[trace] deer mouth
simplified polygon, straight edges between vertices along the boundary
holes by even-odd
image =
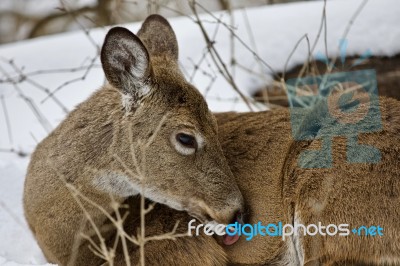
[[[230,233],[226,232],[220,239],[222,238],[222,241],[217,241],[221,244],[228,246],[235,244],[240,238],[240,234],[238,228],[239,224],[242,225],[244,224],[243,221],[242,215],[239,211],[238,213],[231,223],[227,224],[229,225],[223,224],[225,227],[225,231],[230,231],[228,232]],[[208,224],[217,225],[218,223],[214,220],[210,221],[212,222],[208,222]],[[237,228],[235,230],[232,226],[232,225],[236,225],[233,227]]]
[[[243,226],[243,215],[242,211],[237,211],[231,221],[226,220],[219,212],[214,212],[203,202],[197,202],[196,206],[191,205],[190,211],[188,211],[189,214],[201,222],[201,223],[206,224],[210,223],[215,225],[217,224],[221,224],[225,226],[225,230],[229,230],[229,234],[227,233],[222,236],[222,241],[217,241],[227,246],[235,244],[240,238],[239,224]]]
[[[239,232],[235,231],[236,230],[229,226],[227,230],[233,234],[225,234],[222,239],[223,240],[223,244],[229,246],[234,244],[239,240],[240,236]],[[235,224],[235,223],[243,225],[243,217],[241,212],[238,212],[235,217],[233,222],[230,224]]]
[[[229,246],[234,244],[239,240],[240,236],[237,234],[236,234],[232,236],[227,235],[223,236],[223,241],[224,245],[225,245]]]

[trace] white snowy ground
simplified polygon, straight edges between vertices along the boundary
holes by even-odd
[[[0,46],[0,80],[19,77],[18,73],[6,61],[12,59],[15,65],[28,75],[28,79],[13,86],[0,81],[0,151],[12,149],[21,150],[28,153],[33,150],[37,142],[44,138],[66,115],[53,99],[44,100],[47,94],[40,90],[34,83],[52,91],[69,80],[80,79],[86,71],[48,73],[44,74],[31,74],[37,70],[66,69],[88,65],[97,52],[94,44],[101,44],[107,29],[95,29],[90,32],[91,40],[82,32],[67,33],[8,45]],[[292,4],[279,5],[234,11],[235,33],[276,71],[282,71],[289,55],[297,42],[304,34],[308,34],[311,44],[315,40],[321,20],[323,1]],[[0,265],[38,265],[47,263],[25,223],[22,208],[22,189],[29,157],[22,158],[12,153],[0,152]],[[198,63],[206,49],[205,43],[198,27],[188,17],[169,19],[177,35],[180,48],[180,61],[186,75],[206,95],[210,108],[215,111],[226,111],[230,110],[247,111],[247,107],[222,77],[217,75],[209,55],[200,65],[200,70],[194,75],[194,62]],[[373,55],[390,56],[400,52],[400,6],[397,0],[370,0],[358,16],[347,37],[348,41],[347,55],[360,55],[369,49]],[[327,3],[327,22],[328,28],[327,45],[330,57],[338,54],[338,44],[350,20],[362,2],[361,0],[334,0]],[[97,60],[96,66],[91,69],[84,79],[69,84],[54,94],[69,111],[104,83],[104,76]],[[240,64],[256,72],[263,73],[261,78],[244,71],[240,68],[235,68],[235,80],[238,86],[245,94],[270,80],[270,70],[260,66],[248,50],[236,39],[235,44],[235,56]],[[213,17],[205,15],[201,17],[211,37],[215,35],[215,45],[226,62],[231,58],[229,32],[222,25],[218,25]],[[307,42],[302,42],[292,57],[288,67],[304,62],[307,55]],[[324,51],[324,42],[320,40],[313,54]],[[213,13],[229,24],[229,16],[224,13]],[[141,24],[124,25],[136,33]],[[4,108],[7,112],[11,126],[9,135]],[[250,27],[254,39],[253,43],[246,22]]]

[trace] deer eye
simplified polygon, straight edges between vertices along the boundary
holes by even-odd
[[[176,136],[176,140],[185,147],[190,148],[196,149],[197,147],[197,143],[195,137],[191,135],[183,133],[178,133]]]

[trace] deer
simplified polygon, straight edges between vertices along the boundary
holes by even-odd
[[[226,245],[218,235],[215,240],[222,245],[226,256],[225,265],[275,265],[279,266],[316,265],[400,265],[400,145],[400,102],[394,98],[380,97],[379,102],[381,116],[382,130],[378,132],[360,134],[359,143],[373,145],[381,151],[381,161],[375,164],[369,163],[348,163],[346,153],[349,147],[345,136],[338,136],[333,141],[333,166],[329,168],[304,168],[299,165],[299,156],[303,150],[321,150],[321,139],[295,141],[292,136],[290,111],[287,107],[261,112],[235,113],[215,113],[219,129],[219,139],[226,158],[246,203],[245,221],[249,224],[256,224],[260,222],[265,225],[270,223],[297,224],[307,225],[320,223],[325,226],[331,224],[349,224],[349,230],[361,226],[380,226],[383,230],[383,235],[375,234],[371,236],[349,234],[345,236],[338,235],[305,235],[303,229],[286,238],[257,235],[249,241],[243,235],[231,245]],[[330,125],[325,120],[325,116],[317,116],[319,120],[310,121],[310,117],[315,119],[314,114],[320,112],[321,106],[317,105],[311,109],[305,121],[309,128],[317,123],[322,128]],[[182,214],[164,205],[157,211],[160,222],[170,219],[183,219]],[[157,232],[162,228],[153,221],[146,230]],[[181,265],[207,265],[203,260],[193,260]],[[182,251],[178,250],[175,254],[162,254],[168,262],[173,255],[179,257]],[[158,254],[164,250],[163,246],[154,248],[148,255]],[[318,155],[310,153],[309,160],[316,160]],[[200,252],[205,247],[199,245],[194,248]],[[139,225],[130,224],[127,228],[136,227]],[[363,112],[361,106],[357,111]],[[180,238],[174,242],[184,241]],[[369,104],[362,101],[361,105]]]
[[[29,225],[49,261],[65,265],[99,265],[108,262],[91,251],[89,242],[80,235],[94,235],[85,216],[65,186],[71,182],[83,194],[97,202],[109,213],[115,212],[110,206],[110,195],[125,207],[124,229],[128,235],[136,235],[142,221],[138,217],[141,195],[147,198],[146,204],[159,203],[145,216],[146,234],[157,235],[173,228],[176,221],[180,221],[177,232],[187,232],[187,225],[194,217],[201,222],[215,222],[225,224],[236,221],[243,215],[245,223],[282,223],[323,224],[378,225],[384,228],[384,235],[376,237],[304,235],[300,232],[284,239],[278,237],[256,236],[249,242],[243,236],[233,241],[229,237],[189,236],[151,241],[145,244],[147,265],[361,265],[366,264],[383,265],[400,264],[400,224],[400,174],[398,170],[400,161],[400,103],[396,100],[383,97],[379,100],[382,128],[379,132],[360,134],[359,143],[374,145],[381,153],[381,161],[375,164],[365,163],[348,163],[345,158],[348,147],[346,137],[336,137],[333,141],[333,166],[329,168],[299,168],[298,159],[303,150],[321,149],[321,139],[298,141],[292,137],[290,111],[284,108],[261,112],[239,113],[212,113],[208,111],[198,114],[205,102],[201,95],[193,88],[190,95],[182,98],[178,90],[168,96],[168,107],[158,113],[157,119],[149,111],[141,122],[134,120],[152,100],[157,108],[166,104],[155,95],[143,96],[141,90],[131,93],[131,88],[144,88],[152,92],[151,82],[144,78],[134,86],[138,71],[132,71],[130,64],[146,57],[137,52],[133,55],[127,47],[140,40],[149,53],[151,65],[150,76],[162,84],[180,89],[187,86],[177,68],[177,44],[175,35],[166,20],[158,16],[151,16],[144,23],[137,37],[123,29],[109,31],[102,49],[102,64],[109,83],[76,109],[37,149],[33,155],[26,180],[24,196],[25,211]],[[158,150],[153,160],[144,162],[151,174],[148,178],[155,177],[162,180],[145,180],[143,194],[138,180],[132,181],[136,173],[129,169],[136,169],[130,146],[134,146],[137,153],[141,146],[136,147],[127,138],[139,137],[173,147],[170,151],[173,155],[168,164],[158,165],[165,159]],[[159,121],[144,133],[135,127],[147,125],[148,120],[163,121],[165,113],[183,102],[191,102],[195,107],[181,110],[192,124],[207,117],[203,125],[212,126],[212,133],[194,132],[172,137]],[[210,152],[208,145],[217,145],[218,151],[208,167],[210,176],[199,175],[205,179],[202,187],[181,179],[186,171],[195,177],[197,172],[187,166],[167,168],[177,164],[177,156],[196,155],[203,148]],[[101,229],[107,246],[112,246],[115,241],[116,231],[101,211],[89,206],[86,211],[94,224]],[[314,116],[322,108],[317,104],[304,121],[304,129],[315,124],[322,128],[330,125],[322,116]],[[127,265],[123,244],[119,245],[113,261],[113,265]],[[167,180],[169,170],[180,183],[173,186],[166,181],[146,194],[146,187]],[[130,243],[127,248],[132,265],[138,263],[138,248]],[[208,204],[206,214],[188,204],[193,198]],[[106,56],[113,53],[119,60],[112,61]],[[187,194],[177,201],[183,190],[196,195]],[[315,153],[310,153],[309,161],[317,160]],[[133,123],[131,132],[125,127],[125,123]],[[177,148],[176,140],[188,143]],[[119,124],[114,130],[116,116]],[[93,126],[90,130],[85,130],[88,124]],[[194,112],[198,116],[191,116],[188,112]],[[157,59],[164,62],[157,66]],[[163,200],[165,193],[171,196]]]
[[[400,171],[400,102],[392,98],[380,97],[379,104],[381,113],[382,131],[362,134],[357,142],[374,146],[381,151],[381,160],[377,163],[348,163],[346,152],[349,147],[345,136],[334,137],[332,150],[333,162],[332,168],[304,168],[299,166],[299,156],[304,150],[321,150],[321,139],[295,141],[292,136],[290,111],[286,108],[256,113],[229,113],[217,115],[220,141],[229,164],[243,195],[248,210],[247,223],[255,224],[260,221],[264,224],[280,222],[293,225],[297,222],[303,224],[350,224],[349,230],[359,226],[381,226],[384,232],[383,236],[359,236],[355,235],[341,236],[304,235],[302,231],[283,240],[279,237],[255,236],[250,242],[242,237],[233,245],[224,247],[229,259],[233,265],[400,265]],[[306,125],[330,126],[323,115],[316,120],[305,119]],[[309,112],[308,119],[320,111],[321,106],[317,105]],[[316,161],[316,154],[311,154],[308,159]]]
[[[201,221],[227,224],[237,219],[244,209],[243,198],[221,148],[218,138],[218,129],[216,120],[199,91],[185,80],[178,63],[178,47],[175,34],[166,19],[157,15],[147,17],[137,35],[125,28],[115,26],[106,35],[100,56],[107,83],[72,111],[59,126],[38,144],[32,155],[25,181],[23,202],[26,219],[31,230],[48,261],[62,265],[98,265],[105,263],[104,258],[95,255],[90,245],[89,237],[100,243],[114,243],[117,231],[108,229],[107,216],[116,213],[112,203],[122,205],[131,198],[143,197],[149,201],[166,205],[175,210],[187,213]],[[209,260],[209,264],[223,264],[226,259],[222,248],[212,238],[205,237],[195,240],[198,244],[214,248],[205,254],[196,253],[203,260]],[[137,263],[139,256],[138,250],[131,252],[132,262]],[[158,265],[160,260],[148,258],[146,264]],[[186,261],[190,261],[194,255],[187,254]],[[102,233],[102,240],[96,237],[96,232]],[[179,248],[190,248],[186,244]],[[139,217],[137,212],[132,221]]]

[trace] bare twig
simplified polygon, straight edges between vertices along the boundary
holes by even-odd
[[[0,95],[0,100],[3,108],[3,112],[4,114],[6,123],[8,135],[11,146],[13,145],[13,141],[12,134],[11,125],[7,109],[6,104],[4,99],[4,95]]]
[[[231,85],[234,90],[240,97],[245,103],[248,107],[251,112],[253,110],[247,98],[241,91],[237,86],[232,76],[223,60],[214,46],[214,42],[211,40],[204,27],[198,15],[196,7],[196,2],[191,0],[190,5],[190,6],[196,18],[196,22],[199,26],[207,44],[207,47],[209,51],[209,53],[216,66],[217,67],[219,72],[223,75],[227,82]]]

